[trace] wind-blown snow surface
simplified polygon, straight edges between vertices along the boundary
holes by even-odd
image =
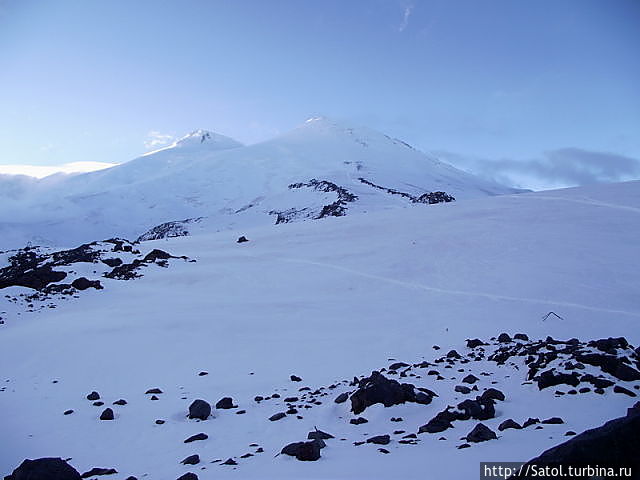
[[[483,361],[473,364],[481,387],[493,386],[505,392],[507,400],[496,405],[497,418],[483,422],[493,429],[506,418],[562,417],[566,424],[500,432],[499,438],[459,451],[456,447],[477,422],[459,422],[441,434],[422,434],[417,445],[400,445],[396,434],[384,456],[375,445],[354,446],[352,442],[398,430],[414,432],[444,407],[466,398],[452,390],[464,373],[442,370],[458,381],[437,381],[425,375],[420,381],[440,395],[431,405],[374,406],[364,412],[370,423],[350,426],[348,404],[336,405],[332,400],[346,385],[321,398],[323,404],[273,423],[267,417],[283,409],[272,400],[255,404],[254,395],[296,395],[300,386],[315,388],[389,365],[389,357],[409,363],[431,360],[452,348],[466,354],[465,338],[487,339],[502,332],[524,332],[532,338],[590,339],[621,335],[637,346],[640,341],[640,287],[637,240],[640,233],[640,181],[621,184],[488,198],[409,209],[396,209],[317,221],[198,235],[143,243],[141,250],[158,248],[197,259],[197,263],[178,262],[165,269],[148,267],[143,278],[129,282],[103,280],[104,291],[88,291],[54,309],[18,316],[12,305],[2,306],[8,322],[0,327],[0,420],[3,432],[0,453],[0,473],[7,474],[25,458],[48,456],[72,457],[71,463],[82,472],[94,467],[114,467],[121,473],[107,478],[173,479],[190,470],[202,478],[476,478],[480,461],[524,461],[565,440],[566,430],[581,431],[622,415],[636,399],[615,393],[554,396],[555,387],[539,391],[535,385],[524,385],[526,371]],[[276,453],[287,443],[304,440],[314,426],[334,434],[318,462],[302,462]],[[234,410],[214,410],[215,417],[203,422],[186,419],[189,403],[198,397],[213,402],[230,395],[246,415],[237,415]],[[96,389],[108,405],[123,397],[129,404],[115,408],[115,421],[98,421],[101,409],[84,398]],[[188,468],[178,462],[197,452],[203,463]],[[266,453],[239,460],[255,441]],[[183,439],[200,432],[208,433],[208,441],[184,444]],[[223,466],[210,461],[235,457],[238,467]],[[156,402],[145,391],[156,386],[164,391]],[[301,375],[303,383],[289,382],[289,374]],[[238,235],[247,235],[249,243],[236,244]],[[541,317],[552,310],[564,319]],[[391,424],[389,417],[402,417],[405,421]],[[633,392],[638,382],[623,382]],[[478,370],[494,373],[482,378]]]
[[[269,212],[296,209],[319,210],[322,206],[335,200],[335,193],[287,188],[292,183],[308,182],[313,179],[331,181],[357,195],[359,199],[348,206],[350,213],[408,204],[407,200],[362,183],[358,178],[364,178],[378,185],[416,195],[441,189],[459,199],[515,192],[509,188],[488,182],[431,158],[400,141],[364,127],[352,127],[321,118],[311,120],[290,132],[268,141],[245,147],[230,138],[206,131],[196,131],[170,146],[109,169],[68,177],[46,178],[39,182],[29,182],[0,177],[0,249],[18,248],[30,241],[38,245],[65,246],[116,236],[134,239],[159,223],[207,216],[199,227],[212,230],[274,224],[277,216]]]

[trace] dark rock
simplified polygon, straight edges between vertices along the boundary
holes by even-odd
[[[567,431],[565,434],[565,436],[572,436],[576,435],[576,432],[572,431]]]
[[[215,408],[218,409],[230,409],[234,407],[233,405],[233,401],[231,397],[224,397],[216,403]]]
[[[460,385],[458,385],[454,388],[455,392],[456,392],[464,394],[469,394],[471,391],[472,390],[468,387]]]
[[[99,290],[103,288],[99,280],[91,281],[84,277],[79,277],[72,282],[71,285],[74,288],[81,291],[85,290],[89,288],[93,288]]]
[[[466,437],[467,442],[476,443],[498,438],[494,432],[483,424],[479,422],[473,429]]]
[[[92,403],[93,406],[103,406],[104,404],[105,403],[101,401],[97,401]]]
[[[204,433],[200,433],[193,435],[184,440],[184,443],[190,443],[195,441],[199,441],[208,439],[208,435]]]
[[[409,367],[410,365],[406,363],[402,362],[396,362],[389,366],[389,370],[398,370],[402,368]]]
[[[499,431],[503,431],[507,429],[519,429],[523,428],[518,423],[511,419],[507,419],[500,424],[498,428]]]
[[[323,445],[322,440],[312,440],[314,441],[302,442],[297,442],[286,445],[281,451],[281,453],[291,456],[295,456],[299,461],[314,461],[320,459],[320,451]]]
[[[597,388],[607,388],[614,385],[616,383],[607,379],[596,377],[590,374],[586,374],[581,377],[581,382],[587,382],[591,384]]]
[[[286,417],[286,413],[282,412],[280,412],[275,414],[270,417],[269,418],[270,421],[276,421]]]
[[[155,396],[157,395],[152,395],[150,398],[150,400],[155,401],[159,400],[159,397]]]
[[[529,338],[526,334],[520,333],[516,333],[513,338],[518,340],[527,341],[529,340]]]
[[[637,395],[633,392],[625,388],[618,385],[614,386],[613,390],[615,393],[619,393],[627,395],[631,397],[636,397]]]
[[[120,399],[112,403],[115,405],[119,405],[122,406],[127,404],[127,401],[123,399]]]
[[[352,407],[351,409],[354,414],[358,414],[362,412],[369,406],[380,403],[387,407],[408,402],[416,402],[415,386],[408,384],[401,384],[395,380],[388,379],[375,370],[370,377],[360,380],[358,388],[350,397]]]
[[[291,375],[290,378],[291,381],[298,382],[302,381],[302,378],[299,377],[295,375]]]
[[[577,373],[568,374],[556,372],[551,369],[541,373],[538,377],[534,378],[537,382],[539,390],[546,388],[563,384],[575,387],[580,383],[580,381]]]
[[[542,424],[564,424],[564,420],[558,417],[552,417],[541,421]]]
[[[354,419],[352,419],[350,420],[350,424],[357,425],[368,423],[368,421],[366,418],[362,417],[358,417]]]
[[[458,416],[460,420],[467,420],[471,418],[478,420],[487,420],[495,417],[494,401],[490,399],[483,399],[477,396],[476,400],[467,399],[457,405],[458,409],[464,412]]]
[[[468,338],[466,345],[467,347],[472,349],[480,346],[487,345],[479,339],[473,339],[469,340]]]
[[[502,333],[497,337],[498,342],[503,343],[508,343],[512,341],[511,337],[506,333]]]
[[[470,448],[471,446],[471,445],[467,443],[463,443],[465,444],[462,444],[458,446],[457,445],[457,449],[461,449]]]
[[[388,435],[380,435],[372,437],[371,437],[366,440],[367,443],[370,443],[382,445],[386,445],[390,443],[390,436]]]
[[[617,472],[620,467],[630,468],[634,474],[640,471],[640,434],[640,412],[631,410],[627,415],[610,421],[599,427],[584,432],[557,446],[545,451],[538,457],[528,462],[529,465],[534,465],[538,468],[543,467],[556,467],[561,465],[566,472],[568,466],[581,467],[586,466],[615,467]]]
[[[471,374],[468,375],[462,379],[462,382],[470,384],[472,384],[478,381],[479,379],[475,376]]]
[[[585,354],[580,354],[576,355],[576,359],[583,363],[599,367],[605,372],[610,374],[623,381],[631,381],[640,380],[640,372],[624,363],[626,359],[614,355],[594,353],[589,353]]]
[[[158,388],[153,388],[146,391],[145,394],[162,394],[163,392]]]
[[[486,390],[485,390],[480,397],[481,400],[484,401],[491,399],[491,400],[495,400],[504,401],[505,399],[505,394],[500,391],[494,388],[490,388]]]
[[[439,433],[453,427],[451,421],[456,417],[452,418],[449,412],[445,411],[439,413],[426,424],[419,428],[419,433]]]
[[[162,250],[158,249],[154,249],[145,256],[142,261],[148,263],[155,262],[158,260],[166,260],[174,257],[168,253]]]
[[[288,397],[284,399],[284,402],[287,403],[291,403],[299,401],[299,397],[295,397],[295,396],[293,397]]]
[[[155,419],[155,424],[160,425],[164,424],[165,422],[164,420],[158,419],[156,421]]]
[[[108,258],[106,259],[102,259],[102,262],[111,268],[116,267],[122,264],[123,263],[121,259],[119,258]]]
[[[92,401],[99,400],[100,398],[100,396],[98,392],[94,391],[85,397],[89,400]]]
[[[81,480],[80,474],[65,461],[60,458],[41,458],[34,460],[25,459],[9,476],[5,477],[5,480]]]
[[[330,434],[317,429],[315,431],[309,432],[307,438],[310,439],[319,439],[323,440],[336,438],[334,436]]]
[[[193,401],[189,408],[189,418],[192,419],[196,418],[197,419],[206,420],[210,416],[211,412],[211,406],[208,402],[198,399]]]
[[[450,350],[446,355],[447,358],[452,359],[461,359],[461,357],[456,350]]]
[[[95,467],[90,470],[86,472],[81,475],[81,478],[87,478],[95,476],[99,476],[116,474],[118,473],[115,469],[109,468],[110,469],[104,468],[99,468]]]
[[[199,463],[200,463],[200,459],[199,455],[195,454],[187,457],[180,462],[181,464],[188,465],[195,465]]]
[[[106,408],[102,413],[99,418],[101,419],[99,420],[114,420],[114,414],[112,409],[110,408]]]
[[[178,478],[177,480],[199,480],[197,475],[191,472],[188,472]]]
[[[522,428],[525,428],[532,425],[540,423],[540,420],[537,418],[533,418],[530,417],[522,424]]]
[[[384,448],[378,448],[378,451],[384,454],[389,454],[390,452],[390,451]]]
[[[226,465],[233,466],[238,465],[236,461],[235,462],[232,458],[228,458],[225,462],[221,463],[221,465]]]
[[[64,415],[69,415],[75,412],[73,411],[75,410],[70,409],[65,411],[64,410]]]
[[[249,241],[245,236],[241,236],[237,239],[237,243],[244,243]]]
[[[419,404],[426,405],[430,404],[432,401],[432,396],[425,394],[427,393],[421,392],[416,392],[414,401]]]
[[[265,399],[264,398],[263,396],[255,396],[253,401],[260,402]]]
[[[334,402],[338,404],[345,403],[349,396],[350,395],[346,392],[340,394],[335,398]]]
[[[246,414],[246,410],[239,410],[235,412],[235,413],[239,415]]]
[[[200,371],[198,374],[198,376],[204,376],[208,375],[208,372],[206,371]]]

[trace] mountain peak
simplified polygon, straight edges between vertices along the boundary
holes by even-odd
[[[229,137],[210,131],[202,129],[197,129],[186,135],[175,142],[171,147],[191,147],[206,144],[207,147],[213,147],[216,149],[236,148],[244,145]]]

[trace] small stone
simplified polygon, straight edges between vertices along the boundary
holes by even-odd
[[[303,379],[295,375],[291,375],[290,378],[290,380],[294,382],[299,382]]]
[[[357,425],[368,423],[368,421],[366,418],[362,417],[358,417],[354,419],[352,419],[350,420],[350,424]]]
[[[178,478],[177,480],[199,480],[197,475],[193,473],[189,472],[188,472]]]
[[[156,388],[153,388],[146,391],[145,394],[161,394],[163,393],[160,389]]]
[[[101,401],[97,401],[92,403],[93,406],[103,406],[104,404],[105,403]]]
[[[115,469],[111,468],[108,469],[104,468],[99,468],[95,467],[90,470],[86,472],[81,475],[81,478],[87,478],[95,476],[99,476],[116,474],[118,473]]]
[[[286,413],[282,412],[280,412],[275,414],[270,417],[269,418],[270,421],[276,421],[286,417]]]
[[[344,392],[337,396],[334,401],[336,404],[340,404],[346,402],[348,398],[348,393]]]
[[[390,452],[390,451],[384,448],[378,448],[378,451],[384,454],[389,454]]]
[[[112,403],[115,405],[119,405],[122,406],[127,404],[127,401],[123,399],[120,399]]]
[[[483,424],[479,422],[470,433],[466,437],[467,442],[475,443],[487,441],[493,439],[497,439],[495,432],[494,432]]]
[[[198,376],[204,376],[208,375],[208,372],[206,371],[200,371],[198,374]]]
[[[520,425],[512,419],[507,419],[500,424],[498,428],[499,431],[503,431],[507,429],[520,429],[523,427]]]
[[[541,421],[542,424],[564,424],[564,422],[562,418],[558,417],[552,417]]]
[[[249,241],[245,236],[241,236],[237,239],[237,243],[244,243]]]
[[[156,421],[155,419],[155,424],[160,425],[164,424],[165,422],[165,420],[157,419]]]
[[[233,458],[228,458],[224,463],[223,461],[222,465],[229,465],[233,466],[234,465],[238,465],[237,462],[232,459]]]
[[[69,415],[75,412],[73,411],[75,410],[70,409],[63,412],[65,413],[62,414],[66,415]]]

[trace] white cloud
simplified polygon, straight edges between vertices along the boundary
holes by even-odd
[[[10,165],[0,165],[0,174],[11,175],[24,175],[37,178],[43,178],[58,173],[70,174],[73,173],[81,173],[95,171],[112,167],[118,164],[101,162],[73,162],[60,165],[41,166],[39,165],[20,165],[16,164]]]
[[[410,17],[413,10],[414,6],[413,4],[408,4],[410,5],[405,6],[403,13],[403,18],[401,23],[399,27],[399,32],[403,32],[407,27],[409,23]]]
[[[154,149],[166,146],[174,142],[176,138],[170,134],[163,134],[158,131],[151,131],[147,134],[147,138],[144,142],[144,146],[149,149]]]

